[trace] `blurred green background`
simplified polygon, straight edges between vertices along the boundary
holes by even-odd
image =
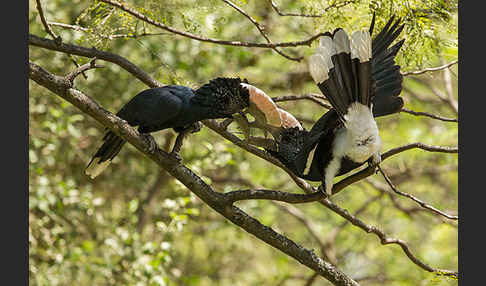
[[[82,172],[101,142],[104,127],[34,81],[29,81],[29,280],[32,285],[274,285],[331,285],[323,278],[312,279],[312,271],[225,220],[128,143],[114,161],[96,180],[91,180]],[[240,76],[272,96],[320,93],[309,74],[306,60],[316,45],[282,49],[288,54],[306,56],[301,62],[291,61],[269,49],[224,46],[200,42],[177,36],[148,25],[109,5],[95,1],[63,0],[41,0],[48,21],[85,27],[83,32],[52,25],[52,29],[64,42],[106,50],[125,57],[164,84],[182,84],[195,88],[218,76]],[[268,1],[238,1],[233,1],[261,24],[274,42],[295,41],[305,39],[314,34],[342,27],[348,32],[369,27],[372,11],[377,15],[376,32],[394,14],[402,17],[406,26],[401,38],[407,39],[397,59],[404,72],[439,66],[457,59],[458,53],[457,18],[457,1],[347,1],[343,7],[328,9],[322,17],[280,17]],[[365,233],[320,204],[282,205],[267,201],[245,201],[237,204],[246,212],[307,248],[311,248],[363,285],[458,285],[456,280],[435,276],[413,264],[398,245],[382,245],[375,235]],[[352,214],[359,210],[358,218],[381,229],[390,236],[406,241],[415,255],[432,267],[458,270],[457,223],[425,211],[409,200],[392,194],[381,175],[374,175],[368,179],[352,185],[331,199]],[[252,187],[261,187],[291,192],[302,192],[284,171],[244,151],[205,127],[187,139],[182,149],[183,162],[220,192]],[[212,38],[258,42],[265,41],[250,21],[222,1],[182,1],[131,1],[125,2],[142,13],[177,29]],[[400,190],[411,194],[448,213],[457,214],[457,154],[433,153],[414,149],[385,160],[382,166]],[[377,119],[385,151],[398,146],[416,142],[444,146],[457,146],[458,124],[401,113]],[[457,102],[457,64],[450,69],[405,77],[403,96],[407,108],[457,119],[457,114],[447,100],[449,96]],[[128,100],[147,86],[115,64],[99,61],[106,68],[87,71],[88,79],[78,76],[74,85],[114,113]],[[75,68],[73,60],[80,64],[87,63],[89,59],[29,46],[29,60],[58,75],[65,75]],[[280,107],[292,112],[307,128],[327,110],[310,101],[279,102]],[[344,3],[339,1],[295,1],[279,0],[273,2],[284,12],[319,14],[327,6]],[[49,38],[41,23],[34,0],[29,0],[29,26],[31,34]],[[160,146],[171,146],[175,137],[171,129],[153,134]],[[241,136],[240,130],[232,123],[229,130]],[[162,34],[133,37],[145,32]],[[298,217],[307,220],[307,227]],[[111,39],[106,35],[119,35]]]

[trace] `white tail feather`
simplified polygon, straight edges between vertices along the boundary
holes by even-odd
[[[359,62],[365,62],[370,60],[371,58],[372,53],[371,42],[371,38],[369,32],[370,31],[354,31],[351,37],[351,57],[352,59],[357,58],[361,61]]]
[[[316,53],[321,54],[325,60],[327,64],[328,68],[328,70],[332,69],[334,66],[331,57],[337,53],[335,44],[331,38],[327,36],[323,36],[325,37],[321,37],[319,47],[316,48]]]
[[[328,73],[330,68],[328,67],[327,63],[324,58],[321,54],[315,54],[309,57],[309,69],[312,77],[317,84],[321,83],[327,80],[329,77]]]
[[[324,48],[329,51],[329,54],[332,55],[336,54],[334,43],[331,37],[327,36],[322,36],[324,37],[321,37],[319,42],[319,46]]]
[[[107,160],[101,163],[98,163],[100,159],[99,157],[95,158],[94,158],[85,170],[85,174],[89,176],[92,180],[93,179],[99,175],[111,162],[111,160]]]
[[[348,36],[344,30],[340,29],[335,33],[334,38],[333,38],[336,50],[336,53],[350,53],[350,41]]]
[[[316,83],[318,84],[323,82],[329,78],[329,70],[334,67],[331,57],[338,52],[337,47],[332,38],[326,36],[321,37],[319,46],[316,48],[315,52],[309,59],[309,67],[311,75]],[[338,45],[339,45],[339,49],[345,49],[345,43],[347,36],[344,32],[345,38],[341,34]],[[347,48],[349,49],[349,43]]]

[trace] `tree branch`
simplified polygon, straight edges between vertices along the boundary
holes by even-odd
[[[113,34],[111,35],[101,34],[101,37],[106,39],[110,39],[110,40],[118,38],[136,38],[149,36],[168,35],[172,35],[168,33],[147,33],[143,32],[145,33],[129,35],[131,34]],[[90,29],[81,26],[75,25],[65,24],[67,23],[52,22],[48,21],[47,23],[51,26],[57,26],[66,29],[83,32],[85,33],[89,33]]]
[[[293,13],[285,13],[280,10],[273,0],[269,0],[270,3],[272,7],[277,13],[278,15],[283,16],[292,16],[303,17],[314,18],[323,17],[328,10],[332,8],[338,8],[343,7],[349,4],[356,2],[357,1],[344,1],[339,3],[337,2],[323,9],[323,13],[319,14],[313,14]]]
[[[61,37],[56,36],[51,29],[46,20],[44,15],[43,10],[41,5],[40,0],[36,0],[36,6],[39,13],[40,19],[41,17],[41,21],[47,33],[52,36],[52,38],[57,42],[55,43],[60,44],[62,40]]]
[[[261,189],[249,189],[247,190],[238,190],[225,193],[224,194],[227,200],[232,203],[243,200],[250,200],[259,199],[279,201],[288,203],[297,204],[303,203],[314,202],[323,198],[327,195],[321,191],[317,191],[310,194],[298,194],[280,191]]]
[[[394,192],[400,195],[408,198],[414,201],[420,205],[420,206],[437,214],[453,220],[458,220],[458,216],[448,215],[450,214],[445,213],[426,203],[411,195],[407,193],[402,192],[397,189],[388,177],[381,168],[382,167],[378,166],[378,170],[382,175],[387,183]]]
[[[254,19],[243,10],[235,4],[232,2],[228,0],[221,0],[236,10],[241,14],[245,16],[249,21],[253,23],[260,33],[265,39],[269,44],[273,44],[269,37],[268,36],[265,32],[263,27]],[[295,58],[288,55],[279,50],[275,47],[272,47],[273,50],[284,57],[290,60],[296,61],[298,62],[304,58],[302,57]]]
[[[404,76],[414,75],[418,75],[423,74],[428,72],[437,71],[449,68],[450,67],[453,65],[458,63],[458,60],[455,60],[451,62],[438,67],[424,68],[426,69],[416,71],[402,72],[401,74]]]
[[[423,213],[435,215],[437,214],[431,212],[424,208],[418,206],[408,207],[408,208],[403,206],[397,201],[397,197],[391,192],[387,190],[388,185],[369,179],[365,181],[377,190],[381,192],[381,194],[387,194],[393,206],[400,211],[404,213],[411,218],[414,214]],[[457,221],[454,222],[449,220],[442,216],[436,216],[440,221],[456,228],[457,228]]]
[[[246,47],[266,48],[285,47],[310,46],[311,43],[320,37],[324,35],[324,33],[318,33],[304,40],[291,42],[271,43],[258,43],[250,42],[232,41],[209,38],[197,35],[182,31],[176,29],[161,23],[146,16],[140,13],[134,9],[127,6],[126,4],[110,0],[100,0],[100,1],[114,6],[119,8],[137,18],[143,21],[165,30],[178,35],[186,37],[191,39],[215,44]]]
[[[417,116],[424,116],[432,118],[443,121],[450,122],[458,122],[458,119],[456,118],[448,118],[432,114],[424,112],[419,112],[411,110],[404,108],[403,108],[399,111],[406,113]]]
[[[315,94],[304,94],[300,95],[290,95],[286,96],[272,97],[272,100],[275,102],[293,101],[296,100],[310,100],[316,103],[325,108],[330,109],[332,108],[332,106],[328,104],[321,101],[321,100],[325,100],[325,97]]]
[[[163,85],[157,81],[144,71],[128,60],[118,55],[108,52],[98,50],[94,48],[89,48],[63,43],[58,45],[55,41],[29,34],[29,45],[41,47],[47,49],[61,52],[86,57],[91,58],[95,57],[99,59],[114,63],[126,70],[150,87],[159,87]]]
[[[85,71],[96,68],[103,68],[103,66],[101,65],[96,64],[95,62],[97,58],[95,56],[90,62],[84,65],[78,67],[66,76],[66,79],[71,82],[71,86],[72,85],[74,80],[78,75],[83,73]]]
[[[414,143],[412,143],[402,146],[394,148],[390,150],[383,154],[382,155],[382,160],[385,155],[385,158],[395,155],[404,151],[416,148],[425,150],[430,152],[451,153],[458,153],[458,147],[451,147],[437,146],[429,145],[418,142]]]

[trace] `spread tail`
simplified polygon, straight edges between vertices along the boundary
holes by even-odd
[[[329,33],[321,38],[319,47],[316,48],[315,54],[310,57],[310,72],[314,80],[323,94],[326,96],[337,113],[342,122],[345,122],[345,116],[348,112],[349,107],[356,102],[369,107],[371,102],[371,57],[372,53],[371,46],[371,38],[368,31],[357,31],[352,34],[350,39],[343,29],[339,28],[332,33],[334,34]]]
[[[110,164],[112,160],[119,152],[123,146],[127,142],[115,134],[111,131],[108,131],[103,138],[104,143],[102,145],[95,154],[88,165],[85,170],[85,174],[89,176],[92,180],[97,176]]]

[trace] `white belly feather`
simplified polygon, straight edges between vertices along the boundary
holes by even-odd
[[[333,180],[339,171],[342,158],[346,156],[354,162],[361,163],[373,156],[374,160],[380,160],[379,151],[381,147],[381,140],[379,136],[377,125],[370,109],[366,106],[359,103],[353,103],[348,109],[347,113],[344,117],[346,121],[345,127],[338,130],[335,136],[332,148],[333,158],[325,170],[324,176],[325,180],[326,193],[331,194],[333,184]]]
[[[359,103],[353,103],[348,109],[347,113],[344,117],[346,121],[345,124],[345,134],[347,146],[343,155],[347,156],[352,160],[356,162],[363,162],[381,149],[381,140],[379,136],[378,128],[371,111],[368,107]]]

